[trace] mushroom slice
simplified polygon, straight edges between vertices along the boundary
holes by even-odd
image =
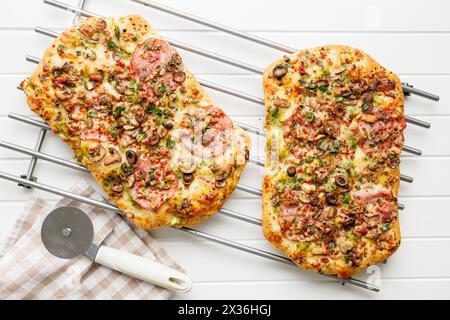
[[[68,62],[66,61],[61,68],[61,70],[65,73],[69,73],[71,71],[72,67],[72,65]]]
[[[149,143],[152,147],[153,146],[159,143],[160,139],[160,135],[159,137],[157,130],[153,130],[152,133],[151,137],[149,141]]]
[[[94,144],[90,146],[89,147],[88,152],[90,156],[90,160],[93,162],[96,162],[101,160],[106,154],[106,150],[102,145],[98,143],[99,144]]]
[[[187,158],[182,159],[179,165],[179,170],[185,174],[192,174],[196,169],[196,164],[194,160],[190,157],[185,157]]]
[[[84,84],[85,89],[89,91],[92,91],[94,88],[95,87],[93,82],[91,81],[85,81]]]
[[[103,162],[104,165],[107,166],[117,162],[121,161],[121,156],[118,150],[113,147],[109,147],[108,150],[107,155],[104,157]]]
[[[130,131],[127,131],[123,134],[122,134],[119,140],[120,145],[125,148],[133,144],[135,141],[134,137],[131,135],[127,133]]]
[[[212,128],[208,129],[206,129],[202,136],[202,144],[203,146],[207,146],[213,141],[216,134],[216,130]]]
[[[206,131],[209,125],[212,120],[212,117],[208,115],[207,116],[206,115],[202,121],[201,126],[201,131],[204,132]]]
[[[227,178],[230,174],[232,170],[233,166],[230,164],[224,164],[220,165],[216,163],[212,165],[211,164],[210,168],[214,175],[217,181],[218,180],[223,180]]]
[[[72,97],[74,93],[68,90],[56,90],[55,92],[55,96],[60,100],[66,100]]]
[[[186,78],[186,74],[184,72],[180,71],[179,72],[175,72],[173,75],[173,80],[177,83],[182,83],[184,82]]]
[[[116,193],[120,193],[122,192],[124,188],[122,183],[114,183],[113,185],[112,183],[111,190]]]
[[[215,186],[218,188],[224,188],[226,184],[226,179],[222,179],[224,180],[216,180],[215,182]]]
[[[130,175],[128,178],[128,180],[127,185],[130,190],[133,186],[135,182],[135,178],[134,175]]]
[[[311,198],[303,191],[300,191],[298,195],[299,200],[303,203],[309,203],[311,202]]]
[[[161,126],[157,128],[157,133],[160,138],[164,138],[167,134],[168,133],[167,129],[163,126]]]

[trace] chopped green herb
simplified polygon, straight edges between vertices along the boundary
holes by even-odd
[[[118,133],[118,129],[116,128],[110,128],[109,131],[110,134],[113,139],[117,138]]]
[[[275,118],[278,117],[279,113],[279,109],[278,108],[274,108],[271,112],[271,116]]]
[[[326,141],[322,141],[320,145],[319,144],[319,149],[323,151],[326,151],[328,148],[329,147],[327,142]]]
[[[149,178],[150,180],[154,180],[155,178],[155,174],[154,173],[150,173]]]
[[[342,97],[336,97],[335,101],[338,102],[343,102],[344,100],[344,98]]]
[[[344,203],[348,204],[350,200],[350,195],[348,193],[344,193],[343,195],[342,193],[342,198],[341,198],[343,203]]]
[[[313,162],[312,161],[314,160],[314,157],[310,156],[309,156],[305,158],[304,161],[309,164]]]
[[[311,123],[312,122],[315,120],[315,114],[312,112],[307,112],[306,115],[306,120]]]
[[[97,112],[94,110],[91,109],[87,111],[89,112],[87,113],[89,117],[93,117],[97,115]]]
[[[166,144],[166,146],[170,149],[172,149],[175,145],[175,141],[170,138],[168,138]]]
[[[114,51],[116,47],[116,45],[114,41],[110,40],[109,40],[107,44],[109,50]]]
[[[309,84],[308,88],[311,90],[313,90],[317,89],[318,85],[316,83],[313,83]]]
[[[339,147],[340,144],[338,140],[336,140],[333,142],[332,149],[331,147],[330,152],[335,153],[338,151]]]
[[[346,253],[345,255],[344,253],[344,259],[347,264],[350,260],[350,255]]]
[[[336,188],[335,187],[333,184],[329,184],[327,187],[327,191],[330,193],[335,191]]]
[[[91,50],[92,51],[88,54],[88,58],[92,60],[95,60],[97,57],[97,55],[95,51]]]
[[[325,76],[329,76],[330,74],[330,70],[329,69],[325,69],[324,68],[323,73]]]
[[[80,50],[76,50],[77,57],[78,56],[82,55],[81,54],[81,51]]]
[[[147,114],[151,114],[155,113],[156,109],[157,109],[153,104],[149,104],[147,107],[146,112]]]
[[[388,223],[383,223],[385,224],[381,225],[381,228],[380,228],[382,232],[383,232],[387,231],[390,227],[390,224]]]
[[[119,39],[120,37],[120,30],[119,26],[116,25],[114,28],[114,33],[116,38]]]
[[[116,106],[113,112],[114,117],[117,118],[121,116],[123,111],[125,110],[125,107],[121,106]]]
[[[355,149],[358,144],[358,140],[357,137],[353,136],[350,136],[348,139],[349,144],[352,149]]]
[[[319,87],[319,90],[322,92],[326,92],[328,90],[328,86],[324,85],[323,85]]]
[[[137,133],[136,140],[138,142],[140,142],[145,139],[146,135],[145,133],[139,133],[138,135]]]

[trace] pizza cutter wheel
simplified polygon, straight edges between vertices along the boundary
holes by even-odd
[[[190,290],[192,286],[192,282],[185,274],[149,259],[124,251],[116,249],[103,245],[97,245],[92,242],[94,233],[92,222],[85,212],[75,207],[61,207],[50,212],[43,222],[41,229],[41,239],[46,249],[53,255],[60,258],[68,259],[73,258],[83,253],[95,262],[134,278],[178,292],[186,292]]]

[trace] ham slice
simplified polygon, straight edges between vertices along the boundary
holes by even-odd
[[[391,197],[393,195],[392,194],[391,190],[387,189],[377,189],[375,190],[370,188],[366,188],[353,192],[352,191],[352,196],[364,202],[368,202],[375,199],[387,197]]]
[[[166,200],[174,196],[178,187],[178,180],[169,165],[160,163],[156,164],[151,164],[145,160],[139,160],[135,167],[135,182],[130,190],[130,194],[134,201],[142,208],[148,210],[158,210]],[[154,186],[146,186],[150,179],[150,174],[154,175],[152,180],[157,181],[158,185],[162,185],[164,180],[169,181],[167,189]]]
[[[144,74],[150,75],[152,71],[170,61],[173,57],[178,55],[176,51],[170,44],[163,40],[154,38],[153,39],[149,39],[137,47],[135,50],[131,60],[131,67],[138,79],[142,79],[145,75]]]

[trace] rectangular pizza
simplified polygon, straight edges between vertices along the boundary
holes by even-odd
[[[397,76],[383,67],[364,52],[347,46],[330,45],[300,51],[282,58],[272,64],[265,70],[263,82],[266,111],[267,151],[263,187],[263,228],[265,237],[275,246],[284,252],[301,268],[346,278],[370,265],[384,261],[395,252],[401,242],[398,217],[399,162],[404,140],[403,131],[405,127],[404,110],[404,100],[401,83]]]
[[[234,124],[224,111],[214,104],[185,65],[177,51],[154,30],[147,21],[138,16],[124,16],[113,18],[89,18],[63,32],[45,52],[35,72],[21,84],[26,96],[29,107],[47,123],[74,151],[76,160],[90,171],[109,197],[130,221],[143,228],[191,225],[202,221],[218,211],[234,190],[249,157],[249,138],[246,132]]]

